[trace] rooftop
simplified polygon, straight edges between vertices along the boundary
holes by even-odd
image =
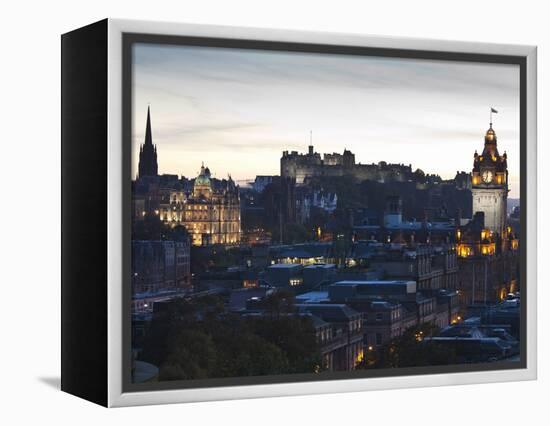
[[[279,263],[277,264],[271,265],[267,268],[270,269],[295,269],[300,268],[303,266],[299,264],[285,263]]]
[[[319,317],[310,313],[305,314],[310,318],[314,327],[314,328],[318,329],[322,327],[325,327],[329,325],[330,324],[323,320]]]
[[[329,301],[328,295],[328,291],[310,291],[312,292],[307,292],[296,296],[296,299],[297,303],[318,303],[326,301]]]
[[[336,265],[334,264],[314,264],[312,265],[307,266],[303,269],[332,269],[336,267]]]
[[[348,321],[354,317],[361,314],[350,307],[344,304],[309,303],[307,304],[297,304],[296,307],[301,311],[310,312],[328,322],[339,322]]]
[[[405,285],[416,284],[416,282],[411,280],[356,280],[346,280],[342,281],[334,282],[334,285],[349,285],[347,286],[354,285]]]

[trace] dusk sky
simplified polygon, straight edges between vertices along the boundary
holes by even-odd
[[[139,146],[144,140],[147,105],[151,107],[152,133],[158,152],[159,172],[195,177],[203,161],[218,179],[231,174],[235,180],[252,179],[257,175],[279,174],[279,161],[283,150],[307,151],[311,129],[316,152],[342,152],[346,148],[355,153],[356,162],[369,163],[382,161],[409,164],[428,173],[436,173],[445,178],[452,178],[458,170],[471,172],[474,150],[482,151],[485,132],[489,126],[489,110],[491,106],[500,112],[492,117],[500,153],[507,151],[510,178],[511,198],[519,198],[519,66],[302,53],[274,52],[235,49],[136,44],[134,48],[133,157],[133,175],[136,175]]]

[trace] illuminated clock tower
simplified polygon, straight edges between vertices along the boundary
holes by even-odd
[[[474,163],[471,177],[472,181],[473,213],[480,212],[484,213],[486,228],[502,236],[506,223],[507,202],[508,188],[508,179],[507,158],[506,153],[500,156],[497,147],[497,137],[490,122],[490,127],[486,133],[483,153],[479,156],[476,150],[474,157]]]

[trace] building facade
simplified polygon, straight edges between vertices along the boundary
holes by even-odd
[[[140,293],[156,293],[164,291],[183,290],[188,289],[191,284],[190,261],[190,246],[188,238],[180,241],[162,241],[136,240],[132,241],[132,287],[134,296]]]
[[[192,183],[192,189],[164,189],[158,212],[161,221],[171,226],[183,225],[190,235],[193,245],[231,244],[239,244],[241,237],[241,222],[239,189],[231,177],[221,180],[213,179],[209,169],[203,165],[199,174]]]
[[[472,183],[473,213],[483,212],[485,220],[485,227],[491,231],[502,235],[505,228],[507,211],[508,181],[507,154],[500,155],[497,148],[497,136],[490,123],[490,128],[486,131],[484,148],[481,155],[475,152],[474,157],[474,163],[472,173]]]
[[[240,243],[241,235],[241,214],[239,188],[230,176],[226,179],[213,179],[210,170],[203,165],[199,174],[195,179],[180,178],[176,175],[158,174],[157,147],[153,144],[150,111],[148,107],[144,142],[140,147],[137,179],[132,184],[132,212],[134,221],[145,219],[150,215],[158,216],[162,222],[173,227],[180,225],[185,227],[190,236],[192,245],[235,244]]]
[[[410,279],[416,281],[418,290],[436,290],[441,289],[456,290],[458,286],[458,260],[454,244],[442,244],[436,245],[420,244],[413,247],[394,247],[390,249],[379,249],[375,255],[371,256],[369,264],[371,268],[381,272],[386,279]]]
[[[296,304],[299,313],[308,313],[318,318],[329,325],[324,327],[316,327],[322,336],[318,340],[323,362],[322,369],[330,371],[351,371],[364,359],[363,324],[363,318],[362,314],[344,304],[320,303],[322,304],[311,303],[309,304]],[[323,337],[323,330],[325,333]]]
[[[473,217],[470,222],[456,229],[457,252],[459,261],[458,287],[462,306],[492,303],[505,299],[508,293],[513,293],[519,290],[519,241],[513,229],[507,222],[508,173],[506,153],[500,155],[497,148],[497,136],[491,124],[485,135],[485,144],[481,155],[474,153],[474,164],[471,177],[472,192]]]

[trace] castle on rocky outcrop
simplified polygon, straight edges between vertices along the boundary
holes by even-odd
[[[346,149],[343,154],[335,153],[326,153],[322,155],[314,151],[313,145],[309,145],[308,152],[304,154],[293,151],[284,151],[280,161],[280,173],[283,178],[288,178],[295,179],[296,184],[301,184],[306,183],[308,179],[319,177],[329,177],[352,176],[358,181],[369,180],[381,182],[393,181],[402,182],[414,180],[414,174],[410,165],[398,164],[389,164],[385,162],[380,162],[376,164],[363,164],[355,162],[355,155],[350,151]]]

